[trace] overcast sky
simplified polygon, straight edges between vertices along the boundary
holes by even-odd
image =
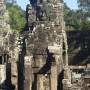
[[[64,0],[64,2],[66,2],[68,6],[72,9],[77,9],[78,8],[77,4],[77,0]],[[29,0],[17,0],[18,5],[22,7],[22,9],[26,10],[24,9],[26,9],[26,5],[29,4]]]

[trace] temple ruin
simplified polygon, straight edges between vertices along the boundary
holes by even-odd
[[[81,64],[76,63],[72,64],[74,61],[71,59],[74,57],[72,53],[76,54],[78,50],[82,50],[82,44],[80,45],[75,49],[75,47],[73,46],[75,50],[72,51],[72,48],[70,48],[70,45],[72,46],[73,44],[73,37],[70,41],[69,35],[65,32],[64,12],[63,8],[64,10],[63,0],[39,0],[35,1],[35,0],[32,1],[30,0],[30,4],[27,5],[26,10],[26,21],[27,21],[25,30],[22,33],[18,34],[12,31],[9,24],[9,15],[7,9],[6,11],[6,6],[4,0],[0,0],[0,90],[90,90],[90,65],[89,63]],[[86,45],[83,44],[83,47],[87,48]],[[69,47],[70,49],[68,50],[68,45]],[[70,35],[71,36],[74,34]],[[69,46],[68,43],[70,44]]]
[[[67,67],[68,65],[68,59],[67,50],[68,48],[67,43],[67,39],[65,29],[65,23],[63,17],[63,4],[61,1],[57,0],[47,0],[49,1],[43,0],[38,0],[38,1],[33,3],[33,4],[27,6],[27,12],[26,10],[27,20],[28,32],[28,36],[25,41],[26,43],[26,47],[25,64],[25,90],[56,90],[60,87],[58,79],[60,74],[63,72],[64,67]],[[28,72],[28,77],[27,75]],[[30,69],[30,73],[29,71]]]
[[[18,79],[17,76],[18,75],[17,70],[18,72],[17,68],[17,64],[19,53],[18,43],[17,43],[19,39],[18,40],[19,36],[18,38],[19,35],[13,32],[12,31],[9,24],[9,14],[7,10],[6,11],[6,6],[4,0],[0,0],[0,89],[3,90],[10,90],[14,87],[13,84],[15,84],[16,86],[17,87],[16,83],[17,84]]]

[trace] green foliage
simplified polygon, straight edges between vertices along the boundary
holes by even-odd
[[[89,4],[90,0],[78,0],[79,9],[75,11],[74,10],[70,10],[70,7],[69,9],[65,3],[64,7],[65,6],[64,12],[65,16],[66,27],[69,27],[69,31],[70,29],[75,30],[90,30],[90,2]]]
[[[79,19],[79,16],[77,12],[72,10],[70,10],[70,7],[69,9],[65,3],[64,6],[65,7],[64,10],[64,17],[66,24],[66,29],[72,30],[70,29],[74,30],[78,29],[79,31],[80,27],[80,23],[78,19]],[[67,29],[67,27],[68,27],[68,28]]]
[[[7,8],[8,12],[9,10],[10,23],[10,27],[11,25],[12,30],[18,31],[18,32],[22,31],[25,26],[25,21],[26,23],[25,19],[25,15],[24,12],[18,5],[14,5],[11,3],[8,3],[6,4]]]
[[[80,7],[83,11],[87,12],[90,11],[90,0],[77,0],[78,1],[79,9]]]
[[[82,25],[81,23],[82,29],[89,30],[90,30],[90,0],[78,0],[79,9],[81,10],[82,16]]]

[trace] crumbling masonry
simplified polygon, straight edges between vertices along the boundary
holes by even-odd
[[[13,88],[17,88],[18,84],[17,86],[18,81],[18,77],[16,76],[18,76],[17,69],[17,64],[19,52],[18,43],[17,44],[18,40],[18,34],[17,34],[11,31],[13,30],[10,29],[9,20],[9,14],[7,10],[6,9],[5,3],[4,0],[0,0],[0,90],[13,90]]]
[[[25,63],[25,78],[24,89],[27,90],[58,90],[61,88],[62,90],[62,86],[60,85],[59,76],[63,71],[65,66],[65,71],[68,65],[68,61],[67,50],[68,49],[67,45],[67,41],[65,29],[65,23],[63,17],[63,3],[59,0],[36,0],[38,1],[30,4],[32,5],[29,5],[28,4],[26,13],[27,17],[27,24],[29,31],[24,33],[28,33],[28,38],[27,36],[25,41],[26,43],[26,48]],[[69,77],[68,74],[67,77]],[[62,84],[62,81],[61,82]]]
[[[26,18],[27,22],[26,27],[23,33],[19,34],[15,33],[10,29],[9,22],[8,12],[5,5],[4,0],[0,0],[0,90],[90,90],[90,64],[85,65],[81,66],[79,65],[75,66],[73,65],[69,65],[68,57],[67,52],[68,51],[67,38],[65,30],[65,26],[63,10],[63,1],[61,0],[38,0],[34,1],[30,0],[31,4],[27,5],[26,12]]]
[[[3,24],[1,24],[1,29],[6,31],[5,32],[6,38],[4,37],[2,33],[1,39],[9,39],[7,40],[8,45],[6,45],[5,41],[6,40],[0,40],[2,41],[1,45],[4,49],[3,48],[3,53],[1,53],[1,61],[4,62],[0,64],[2,68],[2,64],[4,70],[1,69],[1,72],[5,72],[1,74],[1,88],[9,89],[13,89],[18,90],[16,89],[23,90],[56,90],[60,88],[61,88],[61,86],[59,80],[59,75],[63,72],[64,68],[66,71],[68,66],[67,47],[67,42],[65,30],[65,24],[63,18],[63,4],[61,1],[55,0],[52,1],[50,0],[47,1],[43,0],[42,1],[38,0],[38,1],[27,6],[27,26],[29,31],[25,32],[24,33],[24,41],[26,45],[26,48],[23,47],[23,49],[19,52],[18,48],[19,50],[21,47],[21,46],[17,46],[17,42],[12,42],[14,41],[18,41],[18,39],[14,34],[13,38],[14,40],[11,40],[11,38],[13,34],[10,29],[10,27],[8,23],[8,21],[5,16],[7,15],[8,16],[8,13],[4,4],[4,0],[2,0],[0,4],[1,4],[1,19],[0,19]],[[18,43],[20,42],[20,45],[22,44],[20,40]],[[24,49],[26,49],[26,53]],[[69,77],[68,74],[67,77]],[[24,57],[24,62],[23,60]],[[18,62],[18,67],[17,65]]]

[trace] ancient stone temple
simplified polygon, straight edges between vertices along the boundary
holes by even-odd
[[[2,88],[5,84],[6,76],[6,67],[7,57],[7,53],[9,48],[8,47],[8,37],[10,33],[10,28],[8,24],[8,15],[7,17],[8,11],[7,13],[6,8],[4,4],[4,0],[1,0],[0,3],[0,84]]]
[[[30,4],[27,5],[26,10],[26,19],[27,21],[25,30],[21,33],[19,34],[12,31],[9,24],[9,14],[7,10],[6,11],[6,6],[4,0],[0,0],[0,90],[90,90],[90,64],[87,60],[83,61],[88,63],[81,65],[76,62],[80,59],[87,59],[85,58],[81,58],[81,55],[74,60],[71,60],[77,63],[74,64],[70,64],[70,59],[76,55],[79,51],[83,49],[85,51],[84,52],[88,51],[89,52],[89,42],[90,38],[85,38],[87,37],[87,33],[86,32],[85,37],[83,33],[82,34],[84,41],[82,39],[78,38],[76,40],[74,44],[72,43],[74,39],[72,37],[77,37],[75,33],[70,35],[70,38],[68,39],[69,45],[67,45],[67,38],[65,30],[65,26],[63,10],[63,0],[30,0]],[[76,46],[72,46],[80,40],[84,42],[82,44],[78,43],[78,50],[70,50],[70,48],[69,49],[69,53],[73,53],[74,51],[74,54],[69,56],[69,61],[68,58],[67,52],[68,50],[68,46],[71,47],[69,46],[75,47]],[[84,53],[87,57],[88,54],[88,60],[90,59],[89,56],[90,53]],[[85,42],[88,40],[88,43]],[[15,5],[15,4],[16,3],[12,4]],[[14,1],[16,0],[11,0]]]
[[[0,90],[11,90],[12,88],[16,88],[16,86],[12,86],[14,85],[12,84],[17,85],[17,78],[18,80],[17,76],[18,72],[17,74],[17,67],[16,63],[18,59],[18,53],[19,51],[17,46],[17,42],[16,42],[18,39],[18,35],[17,35],[11,31],[13,30],[10,29],[9,20],[9,14],[7,10],[6,9],[5,1],[4,0],[0,0]],[[17,77],[16,78],[16,79],[13,78]]]
[[[67,40],[65,30],[65,25],[63,17],[63,4],[62,0],[38,0],[35,2],[30,1],[31,4],[29,5],[27,5],[26,15],[27,19],[27,23],[28,29],[29,31],[24,32],[25,37],[26,49],[26,53],[24,59],[24,67],[25,69],[24,74],[25,78],[24,83],[24,90],[61,90],[62,88],[62,79],[60,79],[63,73],[64,67],[67,67],[68,65],[67,48],[68,50],[67,44]]]

